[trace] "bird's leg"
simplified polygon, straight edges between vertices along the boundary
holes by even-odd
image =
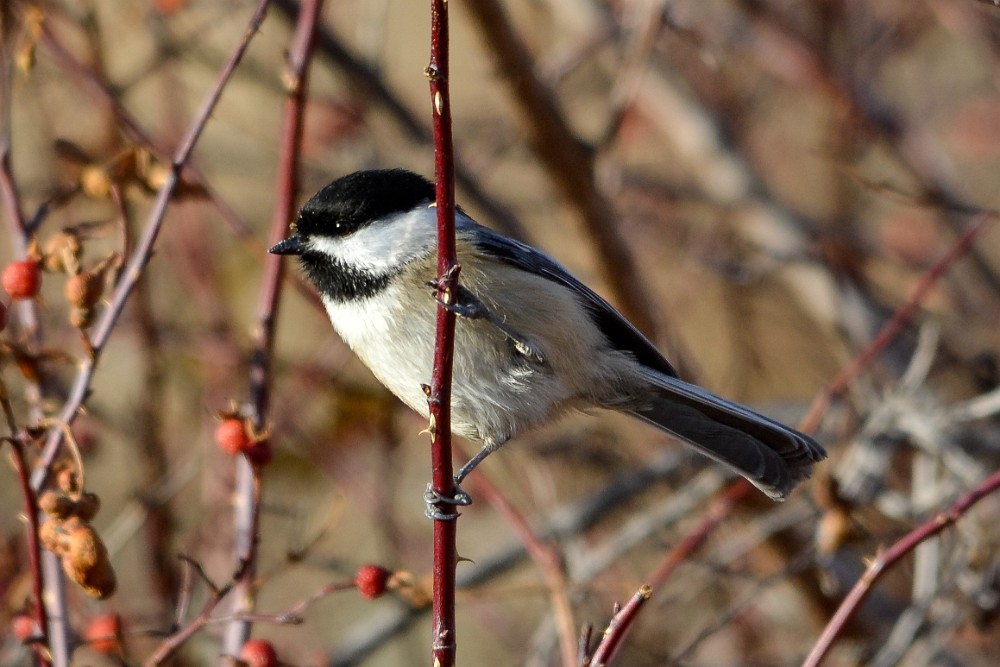
[[[544,359],[539,350],[525,337],[507,325],[501,318],[497,316],[476,296],[466,287],[458,285],[452,302],[445,302],[435,290],[435,300],[441,305],[458,316],[468,319],[484,319],[503,333],[513,344],[518,353],[539,364],[544,363]],[[434,283],[429,283],[429,286],[434,287]]]

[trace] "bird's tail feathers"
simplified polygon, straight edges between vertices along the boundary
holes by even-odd
[[[631,414],[684,441],[707,456],[733,469],[773,499],[783,500],[797,483],[809,477],[814,463],[826,458],[825,450],[812,438],[739,404],[729,401],[681,380],[649,370],[646,377],[656,390],[645,404],[631,410]]]

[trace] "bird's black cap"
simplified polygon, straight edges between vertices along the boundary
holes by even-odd
[[[408,211],[435,199],[434,183],[419,175],[403,169],[385,169],[356,172],[335,180],[317,192],[302,208],[296,222],[296,233],[307,237],[313,235],[340,236],[349,234],[379,219]]]

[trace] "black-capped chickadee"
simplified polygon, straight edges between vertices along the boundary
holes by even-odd
[[[679,379],[673,367],[635,327],[610,305],[545,253],[479,225],[460,210],[456,211],[456,236],[461,286],[451,307],[458,315],[454,347],[452,399],[452,430],[482,445],[480,452],[455,475],[456,487],[476,465],[517,433],[548,422],[569,409],[605,408],[630,414],[676,437],[742,475],[773,499],[782,499],[827,454],[815,440],[762,415]],[[386,387],[418,413],[428,416],[427,398],[421,386],[430,382],[436,322],[432,285],[436,277],[436,230],[435,187],[429,180],[403,169],[359,171],[328,184],[304,205],[293,228],[294,234],[269,250],[275,254],[298,255],[303,268],[317,288],[335,330]],[[455,491],[460,503],[470,502],[468,497]]]

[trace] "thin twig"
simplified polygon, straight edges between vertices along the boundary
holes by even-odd
[[[799,423],[799,428],[807,433],[814,433],[833,400],[847,391],[853,382],[902,331],[938,281],[954,263],[964,256],[987,221],[996,221],[999,215],[994,212],[983,212],[975,217],[944,255],[931,268],[927,270],[906,301],[894,314],[865,349],[834,377],[814,400],[807,414]]]
[[[625,638],[633,626],[639,612],[652,595],[652,589],[648,586],[644,585],[635,593],[627,604],[613,616],[605,632],[601,642],[595,650],[588,664],[594,667],[603,667],[610,664]]]
[[[288,225],[292,219],[299,190],[298,174],[308,71],[317,24],[324,0],[307,0],[299,16],[289,53],[285,74],[286,93],[275,200],[268,245],[276,244],[287,235]],[[237,593],[234,597],[233,620],[225,630],[224,648],[227,653],[235,655],[249,636],[251,622],[246,616],[253,608],[254,601],[252,581],[255,573],[258,536],[261,470],[241,457],[237,465],[234,549],[236,563],[243,563],[243,574],[236,585]],[[265,431],[269,403],[273,344],[285,264],[282,256],[267,254],[264,259],[264,274],[258,299],[254,345],[251,353],[249,375],[249,415],[258,431]]]
[[[24,444],[17,436],[2,439],[10,444],[12,452],[11,460],[20,486],[26,524],[25,535],[32,591],[34,620],[40,633],[38,640],[32,643],[37,663],[41,667],[48,667],[51,663],[49,658],[48,625],[48,617],[43,592],[43,580],[41,564],[41,545],[39,537],[39,512],[35,493],[31,487],[29,477],[29,469],[24,450]],[[9,412],[8,402],[5,395],[1,400],[5,405],[5,412]]]
[[[514,506],[502,491],[485,474],[476,474],[474,479],[476,491],[483,496],[493,509],[498,512],[519,537],[531,559],[541,571],[545,579],[555,616],[563,664],[566,667],[574,667],[577,663],[578,635],[572,607],[569,597],[569,588],[565,568],[565,564],[559,549],[542,541],[525,518]]]
[[[93,353],[82,362],[67,399],[57,421],[71,425],[90,392],[91,383],[101,355],[132,291],[143,275],[143,271],[150,259],[174,191],[180,181],[180,176],[226,85],[242,58],[252,38],[263,20],[269,0],[260,0],[241,40],[220,73],[216,82],[207,95],[198,114],[174,154],[169,171],[153,205],[144,233],[123,271],[120,279],[91,337]],[[32,486],[37,490],[44,486],[62,441],[62,430],[52,428],[32,478]]]
[[[960,498],[947,509],[938,513],[896,542],[886,551],[877,555],[844,600],[822,633],[801,667],[818,667],[829,651],[838,636],[881,576],[924,541],[936,535],[955,523],[978,502],[1000,488],[1000,471],[996,471],[977,487]]]

